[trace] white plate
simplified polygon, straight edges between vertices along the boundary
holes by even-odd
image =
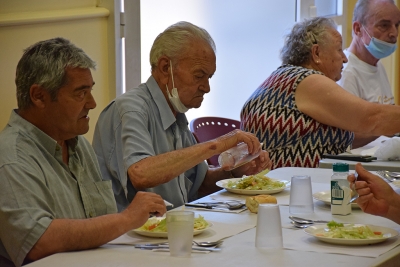
[[[323,191],[314,193],[313,195],[314,199],[321,201],[328,205],[331,205],[331,194],[330,190],[326,190],[328,191]],[[352,204],[351,202],[352,208],[360,208],[358,204],[353,202]]]
[[[268,194],[272,194],[281,192],[282,191],[287,188],[290,184],[290,182],[285,180],[281,180],[271,179],[273,180],[283,182],[285,183],[285,186],[280,188],[269,190],[259,190],[239,189],[234,189],[227,187],[228,182],[230,181],[235,182],[243,178],[232,178],[230,179],[226,179],[218,181],[216,184],[218,186],[225,189],[230,192],[238,194],[249,195]]]
[[[144,236],[150,237],[167,238],[167,232],[154,232],[142,230],[137,229],[133,229],[132,231],[137,234]],[[208,225],[206,228],[199,230],[194,230],[193,234],[194,236],[200,234],[211,227],[212,227],[212,223],[208,222],[207,221]],[[159,217],[159,220],[165,219],[163,217]]]
[[[382,238],[368,239],[354,239],[334,238],[319,236],[317,234],[325,232],[326,225],[316,225],[314,226],[310,226],[304,229],[305,233],[314,237],[324,242],[335,244],[346,245],[365,245],[379,243],[384,241],[392,237],[396,237],[399,233],[395,230],[390,228],[372,225],[366,225],[373,231],[382,232],[383,236]],[[356,224],[353,226],[365,226],[362,224]]]

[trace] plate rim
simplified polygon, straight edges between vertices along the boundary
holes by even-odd
[[[306,234],[315,238],[323,242],[334,244],[345,245],[366,245],[380,243],[385,241],[388,239],[393,238],[398,236],[400,234],[395,229],[387,227],[374,225],[370,224],[353,224],[356,226],[367,226],[371,228],[372,230],[376,228],[380,228],[378,229],[383,232],[382,230],[386,230],[386,233],[390,233],[392,235],[389,237],[385,237],[373,239],[354,239],[334,238],[318,236],[314,235],[317,234],[310,231],[312,230],[317,231],[319,231],[327,227],[326,224],[322,224],[324,225],[316,225],[310,226],[306,228],[303,230]],[[344,224],[347,225],[351,225],[349,224]]]
[[[327,194],[328,192],[330,195],[330,190],[323,190],[325,191],[321,191],[313,193],[312,195],[314,199],[322,202],[325,204],[330,206],[331,205],[330,201],[325,200],[316,196],[318,194],[323,193]],[[352,208],[360,208],[360,207],[357,203],[353,202],[351,204]]]
[[[235,189],[229,188],[225,186],[221,183],[226,183],[229,181],[236,181],[243,178],[243,177],[240,178],[233,178],[223,179],[216,182],[216,185],[230,192],[238,194],[246,195],[250,195],[269,194],[273,194],[281,192],[290,186],[290,181],[286,180],[280,180],[272,178],[269,178],[276,181],[284,182],[286,186],[278,189],[266,190],[260,190],[240,189]]]

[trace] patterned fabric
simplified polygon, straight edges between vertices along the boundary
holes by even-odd
[[[242,130],[254,133],[263,144],[263,148],[269,152],[273,165],[273,169],[280,167],[318,167],[319,161],[323,154],[338,154],[344,152],[354,139],[354,133],[323,124],[317,121],[298,110],[295,100],[295,94],[297,86],[303,79],[312,74],[325,75],[318,71],[301,67],[289,65],[283,65],[276,70],[266,80],[252,95],[246,102],[241,112],[241,126]]]

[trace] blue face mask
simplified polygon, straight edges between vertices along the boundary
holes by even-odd
[[[365,31],[371,39],[371,40],[368,46],[363,42],[366,48],[375,58],[380,59],[384,58],[390,55],[395,51],[397,47],[397,43],[390,43],[374,38],[376,37],[371,37],[367,31],[366,30],[364,26],[361,27],[363,27]]]

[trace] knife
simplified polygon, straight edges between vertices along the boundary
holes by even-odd
[[[215,208],[215,205],[205,204],[196,204],[186,203],[183,205],[190,207],[204,208],[207,209],[213,209],[214,206]]]
[[[157,249],[164,248],[169,249],[169,245],[135,245],[135,248],[146,249]],[[192,247],[192,250],[205,251],[221,251],[221,249],[219,248],[215,248],[197,247]]]

